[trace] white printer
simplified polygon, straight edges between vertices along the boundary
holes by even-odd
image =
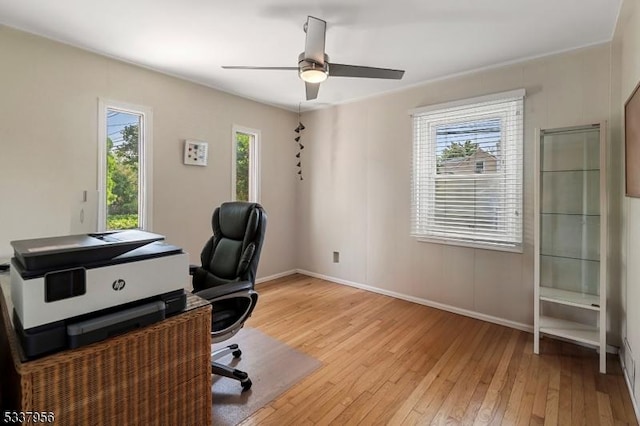
[[[164,236],[138,230],[109,232],[13,241],[14,255],[11,264],[11,295],[14,308],[14,324],[27,358],[70,347],[75,347],[157,321],[184,309],[186,302],[185,288],[188,281],[188,256],[181,248],[164,243]]]

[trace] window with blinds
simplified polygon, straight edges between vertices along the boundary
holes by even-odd
[[[412,189],[412,235],[421,240],[502,250],[522,251],[522,228],[523,110],[524,89],[466,100],[421,108],[412,111],[414,138]]]

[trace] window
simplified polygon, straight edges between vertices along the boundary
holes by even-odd
[[[522,185],[523,107],[524,89],[473,99],[412,110],[414,133],[414,149],[412,187],[412,235],[420,240],[512,251],[522,251]]]
[[[232,155],[232,200],[242,201],[259,202],[259,147],[260,131],[238,126],[233,126],[233,132]]]
[[[99,142],[100,146],[99,165],[99,183],[100,203],[98,211],[99,230],[132,229],[150,229],[151,159],[150,151],[151,143],[152,114],[151,109],[112,101],[99,100]]]

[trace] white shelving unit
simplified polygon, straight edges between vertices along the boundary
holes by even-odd
[[[536,131],[536,152],[535,217],[534,226],[535,242],[534,353],[540,353],[540,339],[543,335],[560,338],[595,347],[599,351],[600,373],[606,373],[606,263],[607,255],[606,144],[606,123],[600,123],[586,126]]]

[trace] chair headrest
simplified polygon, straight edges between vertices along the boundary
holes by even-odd
[[[219,226],[222,233],[226,238],[237,240],[243,240],[247,231],[247,225],[253,212],[257,214],[258,203],[236,202],[225,202],[219,208]],[[212,223],[213,229],[215,229],[216,224]],[[213,219],[215,222],[215,214]]]

